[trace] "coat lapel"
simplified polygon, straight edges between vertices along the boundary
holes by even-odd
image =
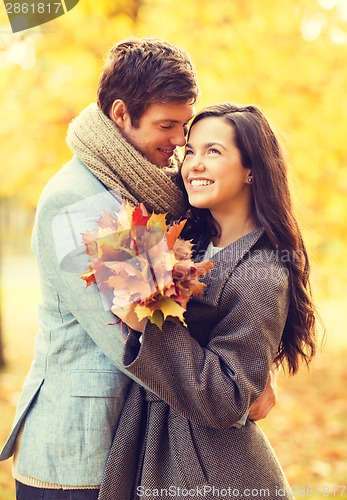
[[[210,259],[216,265],[209,274],[201,277],[200,280],[208,285],[205,289],[204,295],[199,299],[203,302],[207,302],[210,304],[217,305],[226,281],[227,281],[234,270],[239,263],[256,243],[264,233],[264,228],[260,227],[242,237],[221,250]]]

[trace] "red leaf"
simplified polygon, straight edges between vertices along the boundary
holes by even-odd
[[[146,226],[150,216],[149,216],[145,207],[142,203],[139,203],[133,211],[132,218],[132,227],[141,226]]]

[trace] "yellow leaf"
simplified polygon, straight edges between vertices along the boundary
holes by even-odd
[[[156,309],[154,310],[149,307],[144,306],[137,304],[135,308],[135,311],[140,322],[143,318],[147,318],[160,329],[162,329],[162,326],[165,320],[176,322],[178,320],[185,326],[187,326],[184,320],[183,314],[185,313],[185,309],[178,304],[171,298],[162,298],[159,304],[161,309]]]
[[[157,214],[153,213],[150,217],[147,223],[148,228],[149,227],[155,227],[159,228],[164,232],[162,233],[166,233],[167,226],[166,221],[166,214]]]
[[[162,330],[162,326],[164,322],[164,317],[162,311],[158,310],[155,310],[152,315],[152,316],[149,317],[149,320],[154,324],[161,330]]]
[[[148,307],[137,304],[135,307],[135,311],[137,315],[139,321],[152,315],[152,310],[149,308]]]
[[[164,317],[164,321],[169,316],[177,317],[182,323],[186,326],[183,315],[185,313],[185,309],[173,300],[174,299],[168,298],[163,298],[160,303],[161,306],[160,309],[162,312]]]

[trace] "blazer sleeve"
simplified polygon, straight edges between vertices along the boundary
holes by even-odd
[[[86,283],[80,277],[83,272],[87,270],[88,260],[84,251],[84,247],[80,245],[76,252],[74,264],[70,264],[70,269],[63,268],[57,247],[57,242],[63,244],[65,239],[72,238],[65,225],[56,224],[57,219],[67,207],[77,205],[82,201],[86,199],[86,195],[73,188],[69,189],[63,188],[56,190],[46,190],[41,197],[37,210],[32,238],[32,246],[38,265],[42,287],[54,291],[54,295],[45,300],[54,300],[57,309],[61,303],[73,316],[72,321],[77,321],[86,333],[114,365],[119,370],[142,385],[141,381],[124,369],[122,362],[122,354],[124,346],[124,341],[118,325],[110,326],[117,318],[103,304],[100,293],[94,284],[86,288]],[[75,213],[75,217],[85,217],[83,213]]]
[[[269,370],[276,353],[285,324],[288,310],[288,281],[285,271],[276,263],[245,262],[237,266],[224,286],[218,305],[225,313],[222,318],[212,329],[209,342],[204,348],[192,337],[184,326],[166,322],[162,331],[148,321],[143,333],[141,345],[139,345],[135,332],[131,333],[126,343],[123,359],[126,368],[182,416],[200,425],[221,429],[233,426],[244,414],[264,390]]]

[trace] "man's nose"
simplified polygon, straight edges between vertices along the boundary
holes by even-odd
[[[171,144],[175,146],[179,146],[180,147],[185,145],[186,143],[186,135],[183,130],[181,131],[176,133],[171,139]]]

